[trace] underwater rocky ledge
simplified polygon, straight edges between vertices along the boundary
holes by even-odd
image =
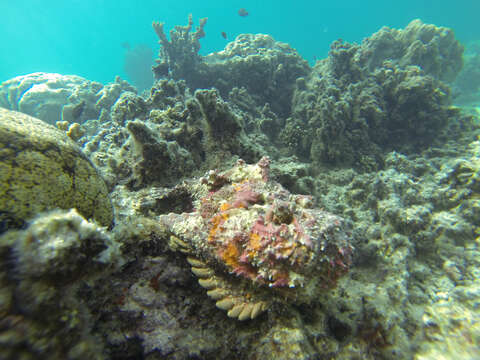
[[[241,34],[222,51],[204,56],[198,54],[207,19],[194,30],[191,16],[187,25],[174,27],[167,41],[162,23],[153,23],[161,47],[154,73],[157,79],[150,91],[140,94],[121,78],[106,86],[77,76],[37,73],[6,80],[0,87],[0,359],[399,359],[478,358],[480,338],[480,133],[478,117],[452,105],[453,82],[462,68],[463,46],[456,40],[452,30],[414,20],[403,30],[383,28],[359,44],[333,42],[329,56],[311,67],[295,50],[265,34]]]

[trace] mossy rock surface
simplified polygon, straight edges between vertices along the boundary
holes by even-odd
[[[106,226],[110,225],[113,219],[113,212],[105,183],[89,160],[75,143],[63,132],[40,120],[21,113],[0,108],[0,231],[13,227],[18,227],[40,212],[57,208],[65,209],[76,208],[85,218],[92,218],[102,225]]]

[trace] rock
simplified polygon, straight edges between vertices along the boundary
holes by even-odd
[[[113,213],[106,185],[91,163],[72,140],[63,132],[37,119],[21,113],[0,108],[0,210],[0,229],[12,227],[22,226],[24,222],[40,212],[58,208],[66,209],[75,208],[85,217],[94,219],[103,226],[108,226],[112,223]]]

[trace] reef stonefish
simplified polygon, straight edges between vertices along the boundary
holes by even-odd
[[[269,180],[269,159],[265,156],[256,165],[248,165],[240,159],[232,169],[222,172],[212,170],[190,188],[194,209],[189,213],[160,215],[160,222],[169,235],[169,248],[186,253],[188,261],[201,286],[207,289],[207,294],[216,301],[216,307],[227,311],[228,316],[242,320],[255,318],[270,307],[276,301],[309,302],[320,291],[334,286],[338,277],[345,273],[351,264],[352,246],[342,218],[322,210],[313,208],[312,198],[304,195],[293,195],[276,182]]]

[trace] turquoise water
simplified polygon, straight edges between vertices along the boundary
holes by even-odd
[[[352,0],[338,1],[274,1],[270,0],[254,1],[188,1],[66,0],[18,0],[1,2],[0,9],[1,14],[0,33],[2,40],[0,64],[0,81],[37,71],[54,72],[65,74],[74,74],[105,83],[113,81],[116,75],[127,78],[124,69],[126,47],[134,48],[141,44],[151,47],[154,54],[158,51],[157,39],[151,26],[152,21],[166,22],[166,31],[177,25],[186,25],[188,13],[192,13],[196,25],[200,17],[208,17],[205,38],[201,40],[203,54],[223,49],[226,43],[240,33],[267,33],[297,49],[303,57],[312,62],[327,55],[330,43],[338,38],[357,43],[383,26],[403,28],[414,18],[421,18],[424,22],[453,28],[459,40],[465,42],[480,38],[480,27],[476,26],[480,12],[480,0],[467,0],[365,1]],[[245,8],[250,16],[242,17],[237,14],[238,8]],[[226,40],[221,35],[222,31],[228,35]]]

